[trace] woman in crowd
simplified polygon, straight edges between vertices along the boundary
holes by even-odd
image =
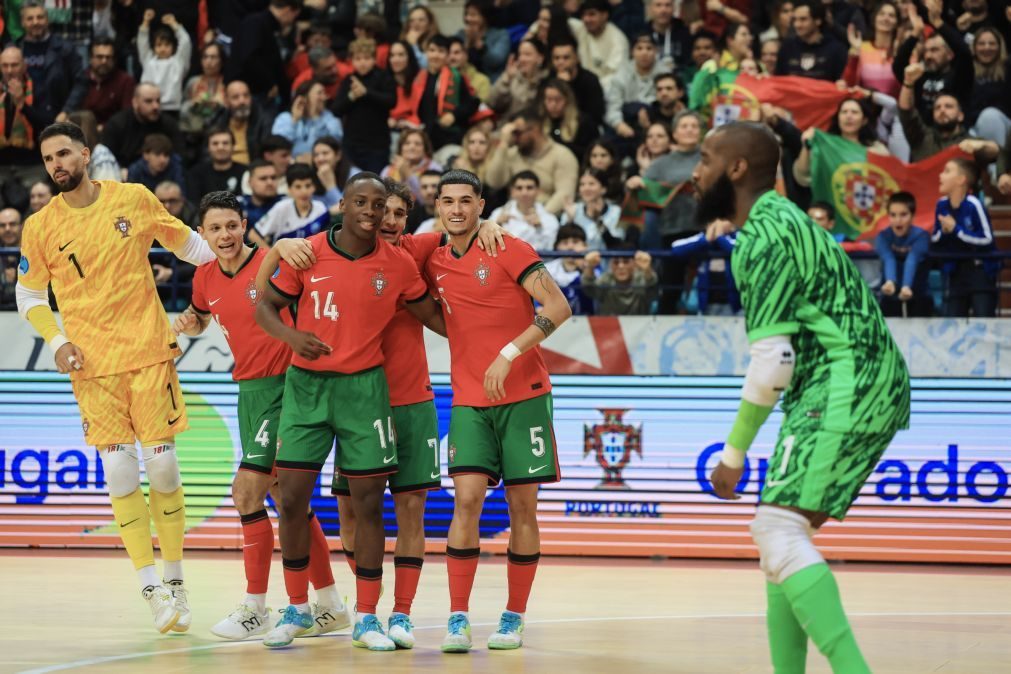
[[[479,126],[472,126],[464,135],[461,146],[461,153],[454,159],[452,168],[468,171],[475,174],[481,181],[485,181],[487,170],[487,161],[491,154],[491,135]]]
[[[428,170],[442,171],[442,166],[432,159],[433,147],[428,135],[420,129],[406,129],[400,135],[397,145],[396,153],[390,165],[383,170],[382,176],[407,184],[417,200],[421,200],[420,178],[421,174]]]
[[[293,143],[292,154],[296,157],[310,153],[316,140],[324,136],[333,136],[339,140],[343,135],[341,122],[326,106],[327,102],[325,86],[317,80],[310,80],[299,85],[297,89],[289,111],[280,114],[273,124],[272,133],[285,137]]]
[[[886,0],[877,6],[872,15],[871,20],[873,35],[871,40],[863,40],[855,26],[849,25],[847,32],[850,46],[848,62],[843,78],[850,87],[858,86],[885,94],[894,98],[898,96],[901,84],[895,77],[892,68],[896,48],[899,22],[899,10],[897,5]]]
[[[1003,147],[1011,127],[1007,113],[1011,111],[1011,64],[1008,57],[1004,38],[999,31],[991,27],[987,27],[978,30],[975,34],[972,48],[974,59],[975,81],[966,118],[966,126],[976,125],[975,131],[977,136],[996,142]]]
[[[546,55],[546,47],[537,39],[525,39],[520,43],[515,56],[510,55],[505,71],[494,84],[486,103],[502,118],[507,118],[514,113],[524,109],[536,99],[540,84],[548,74],[544,66]]]
[[[389,126],[393,129],[400,129],[407,125],[407,120],[413,117],[415,113],[411,101],[413,83],[420,69],[418,61],[414,51],[410,44],[402,40],[391,43],[388,58],[387,69],[393,78],[396,86],[397,100],[396,104],[390,113]]]
[[[312,147],[312,164],[316,172],[315,184],[316,188],[315,195],[322,199],[331,212],[336,212],[348,178],[361,170],[353,165],[347,156],[343,153],[341,142],[333,136],[324,136],[317,139]]]
[[[489,13],[492,9],[492,4],[476,0],[469,0],[464,7],[464,27],[459,34],[468,53],[469,62],[493,81],[501,75],[507,61],[511,47],[509,32],[502,28],[493,28],[489,26],[490,20]]]
[[[427,67],[427,59],[425,53],[429,40],[440,32],[435,15],[427,6],[419,5],[408,12],[407,22],[400,37],[401,41],[408,43],[414,52],[417,60],[422,68]]]
[[[636,151],[636,161],[639,175],[644,174],[649,168],[652,163],[670,152],[672,143],[671,132],[665,124],[657,122],[652,124],[647,128],[644,141]]]
[[[588,147],[599,135],[592,122],[586,114],[580,111],[572,89],[568,83],[555,77],[546,82],[541,91],[539,106],[545,117],[543,130],[545,135],[570,149],[576,157],[582,156]]]
[[[889,155],[888,148],[878,139],[870,103],[866,99],[846,98],[840,104],[827,132],[865,147],[870,154]],[[802,134],[803,146],[793,168],[793,175],[798,184],[804,187],[809,187],[811,183],[811,150],[810,145],[815,133],[815,128],[811,127]]]
[[[607,248],[624,239],[628,233],[633,233],[633,238],[637,240],[639,231],[637,227],[633,227],[627,232],[620,224],[621,207],[606,198],[607,175],[599,169],[587,168],[581,174],[578,185],[578,201],[567,204],[562,215],[561,225],[574,224],[580,226],[585,231],[587,247],[592,250],[599,250]]]
[[[224,52],[220,44],[215,42],[207,45],[200,51],[200,63],[201,73],[189,78],[184,89],[184,101],[181,111],[180,124],[183,131],[201,132],[218,111],[226,105],[225,96],[225,84],[223,76],[224,64]]]
[[[583,156],[582,168],[583,172],[590,167],[602,171],[606,179],[606,197],[611,200],[620,203],[624,196],[624,189],[623,172],[616,151],[609,142],[602,140],[597,140],[590,145]]]

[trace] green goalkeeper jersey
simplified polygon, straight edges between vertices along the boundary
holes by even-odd
[[[874,296],[840,245],[792,202],[770,190],[755,202],[737,239],[731,262],[744,310],[749,342],[776,335],[791,335],[796,357],[794,376],[781,404],[785,412],[820,419],[825,430],[860,433],[880,433],[908,427],[910,399],[908,370],[902,356],[887,327]]]

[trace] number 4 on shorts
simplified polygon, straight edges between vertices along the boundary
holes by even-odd
[[[263,421],[261,426],[255,436],[254,441],[259,444],[265,449],[269,446],[270,441],[267,429],[270,420],[268,419]]]

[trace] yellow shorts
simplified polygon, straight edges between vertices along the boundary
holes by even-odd
[[[81,412],[82,427],[87,445],[100,447],[112,444],[132,444],[137,440],[143,443],[168,439],[188,428],[188,418],[174,362],[169,360],[137,370],[113,375],[72,381],[73,391]]]

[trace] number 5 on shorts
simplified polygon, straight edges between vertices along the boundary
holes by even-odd
[[[540,434],[544,431],[542,426],[530,427],[530,440],[532,445],[531,450],[533,455],[539,458],[544,456],[546,452],[544,440]]]

